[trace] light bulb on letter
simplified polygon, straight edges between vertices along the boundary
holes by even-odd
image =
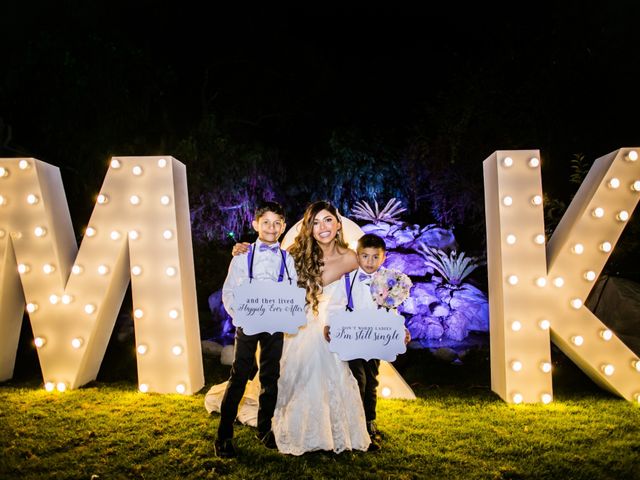
[[[572,248],[572,252],[579,255],[583,253],[584,251],[584,246],[580,243],[575,243]]]
[[[546,319],[543,319],[539,321],[538,326],[543,330],[548,330],[550,327],[550,321]]]
[[[617,213],[616,218],[619,221],[623,222],[628,220],[629,218],[629,214],[626,210],[622,210]]]
[[[615,368],[613,365],[609,364],[603,364],[601,367],[601,369],[606,376],[611,376],[615,372]]]
[[[608,341],[612,339],[613,337],[613,333],[611,330],[607,329],[604,329],[600,331],[600,336],[601,336],[603,340]]]

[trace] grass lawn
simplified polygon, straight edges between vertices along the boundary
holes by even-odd
[[[418,401],[380,400],[377,423],[386,436],[380,453],[312,453],[296,458],[262,448],[250,427],[236,427],[236,440],[240,453],[238,459],[224,460],[213,457],[213,442],[219,416],[208,416],[203,406],[204,393],[210,385],[226,378],[229,369],[212,361],[206,362],[207,386],[199,394],[191,396],[139,394],[134,382],[96,382],[87,387],[61,394],[44,392],[37,379],[21,379],[0,385],[0,478],[98,478],[230,478],[346,479],[481,478],[617,479],[640,478],[640,408],[594,387],[564,358],[556,359],[555,401],[547,406],[510,406],[498,399],[488,388],[488,365],[484,354],[468,359],[463,366],[444,365],[427,352],[413,352],[400,368],[417,393]]]

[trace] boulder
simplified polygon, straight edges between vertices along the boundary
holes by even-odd
[[[457,341],[462,341],[468,336],[467,317],[460,311],[455,311],[443,321],[445,329],[445,337]]]
[[[222,302],[222,291],[218,290],[209,296],[208,302],[211,313],[211,317],[214,327],[213,339],[222,344],[227,345],[233,342],[234,338],[235,330],[230,316],[227,312]]]
[[[413,315],[421,313],[430,313],[429,306],[433,303],[438,301],[435,292],[435,285],[430,282],[414,282],[414,286],[412,287],[410,297],[406,299],[398,309],[400,313],[407,313]]]
[[[220,363],[224,365],[231,365],[233,364],[234,356],[234,345],[227,345],[222,348],[220,358]]]
[[[483,292],[472,285],[465,282],[459,289],[452,291],[452,297],[449,303],[452,308],[457,311],[466,316],[467,320],[467,326],[468,330],[489,332],[489,309],[487,297]]]
[[[201,342],[202,354],[208,356],[220,356],[223,350],[223,346],[216,342],[209,340],[204,340]]]
[[[429,271],[427,267],[424,263],[424,259],[421,255],[412,253],[404,254],[393,252],[388,252],[387,257],[384,263],[385,268],[398,270],[409,276],[415,276],[419,277],[427,275]]]
[[[429,225],[421,230],[411,245],[407,247],[415,250],[419,250],[421,245],[423,245],[444,250],[456,249],[457,243],[452,230],[434,226],[435,225]]]

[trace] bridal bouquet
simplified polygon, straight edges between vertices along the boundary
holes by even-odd
[[[374,300],[379,307],[383,307],[388,309],[392,308],[396,308],[409,297],[411,287],[413,286],[411,281],[407,275],[399,271],[391,269],[380,269],[374,276],[371,283],[371,293]]]

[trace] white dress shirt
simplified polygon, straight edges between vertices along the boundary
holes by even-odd
[[[354,311],[365,310],[372,310],[378,307],[372,296],[370,291],[371,279],[363,280],[359,279],[361,273],[368,275],[360,267],[358,269],[349,273],[349,278],[352,285],[351,292]],[[345,310],[348,302],[348,299],[344,274],[340,281],[340,285],[333,294],[328,307],[329,315],[326,324],[330,324],[331,313]],[[375,274],[375,271],[371,276],[372,278]]]
[[[232,257],[229,267],[228,273],[222,288],[222,300],[225,308],[230,315],[234,317],[233,309],[235,288],[244,283],[249,281],[248,253]],[[271,247],[275,245],[279,248],[275,252],[267,251],[261,251],[260,246],[264,244],[258,239],[252,247],[254,252],[253,265],[253,279],[262,281],[267,280],[277,282],[280,271],[282,256],[279,250],[280,244],[267,245]],[[282,281],[288,283],[289,278],[291,278],[291,284],[297,286],[297,275],[295,269],[295,263],[293,258],[289,253],[285,251],[286,257],[286,267]]]

